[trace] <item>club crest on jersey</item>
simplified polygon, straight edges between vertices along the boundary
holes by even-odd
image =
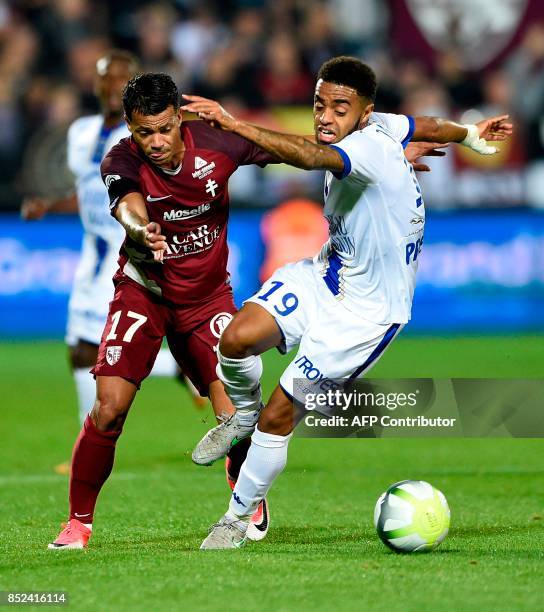
[[[120,359],[122,350],[122,346],[109,346],[106,350],[106,357],[107,363],[111,366],[115,365]]]
[[[195,156],[195,162],[194,164],[195,170],[192,174],[193,178],[201,180],[212,173],[216,166],[215,162],[208,163],[206,160],[198,156]]]
[[[231,321],[233,317],[230,313],[224,312],[220,312],[213,317],[210,322],[210,329],[215,338],[220,338],[224,330]]]

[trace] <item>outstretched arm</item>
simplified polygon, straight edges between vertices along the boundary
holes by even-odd
[[[114,216],[124,228],[128,236],[136,242],[152,250],[155,261],[162,261],[166,247],[165,236],[161,234],[161,229],[159,224],[155,222],[150,222],[144,200],[141,194],[136,192],[131,192],[122,197],[115,209]]]
[[[326,169],[335,172],[342,172],[344,168],[344,162],[340,154],[334,149],[329,146],[313,143],[307,137],[280,133],[250,124],[234,118],[217,102],[197,96],[183,95],[190,102],[181,108],[197,114],[215,127],[234,132],[252,142],[275,157],[280,161],[306,170],[319,169]]]
[[[455,142],[468,147],[481,154],[495,154],[498,148],[487,145],[486,141],[503,141],[513,133],[513,125],[508,121],[509,115],[502,115],[483,120],[476,124],[460,124],[450,120],[427,116],[416,117],[414,133],[412,137],[412,141],[429,141],[441,143]]]
[[[326,169],[335,172],[343,172],[344,162],[340,154],[332,147],[313,143],[307,137],[284,134],[256,126],[234,118],[218,102],[197,96],[183,95],[190,102],[181,108],[197,114],[213,126],[228,131],[233,131],[270,153],[280,161],[305,169]],[[512,132],[513,126],[507,122],[508,114],[484,120],[476,124],[462,125],[448,120],[430,117],[417,117],[412,140],[440,143],[456,142],[485,155],[497,153],[497,148],[487,145],[486,140],[497,141],[506,139]]]

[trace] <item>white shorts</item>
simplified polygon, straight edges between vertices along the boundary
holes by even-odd
[[[80,340],[99,345],[108,314],[109,304],[113,297],[114,289],[112,278],[117,269],[117,264],[119,244],[109,243],[99,251],[96,244],[96,237],[85,233],[80,260],[76,271],[68,308],[68,319],[65,340],[68,345],[73,346]]]
[[[297,354],[280,378],[280,386],[291,397],[296,396],[294,379],[307,381],[304,391],[320,389],[326,391],[328,379],[352,379],[360,377],[375,364],[402,328],[402,324],[378,324],[367,320],[348,310],[336,300],[323,281],[316,273],[311,259],[305,259],[293,264],[289,264],[277,270],[271,278],[265,282],[260,290],[247,301],[255,303],[266,309],[275,319],[283,335],[283,346],[279,347],[282,352],[287,352],[298,345]],[[296,390],[302,387],[297,383]]]

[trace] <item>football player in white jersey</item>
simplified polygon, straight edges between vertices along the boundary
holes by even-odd
[[[326,169],[324,213],[329,222],[329,239],[316,257],[281,267],[243,307],[226,329],[220,342],[218,373],[238,412],[227,422],[211,430],[196,447],[192,458],[198,464],[209,464],[225,454],[233,444],[252,433],[252,443],[231,498],[228,512],[215,524],[200,548],[207,549],[240,547],[244,542],[249,517],[286,464],[288,440],[300,415],[295,413],[295,404],[304,400],[293,380],[305,379],[304,392],[331,379],[355,379],[372,367],[409,319],[419,255],[422,249],[425,220],[423,199],[415,174],[402,149],[412,139],[441,143],[458,142],[486,155],[497,152],[485,140],[503,140],[513,131],[505,115],[465,126],[450,121],[427,117],[415,118],[373,113],[377,79],[370,68],[355,58],[341,57],[327,61],[319,71],[314,100],[315,139],[281,134],[234,119],[216,102],[190,95],[184,109],[195,112],[215,126],[238,133],[282,161],[304,169]],[[282,376],[263,412],[259,382],[262,370],[259,354],[274,347],[287,352],[298,345],[298,351]]]
[[[82,424],[95,399],[95,382],[89,370],[96,363],[98,348],[106,320],[113,287],[112,278],[117,268],[119,249],[125,237],[124,229],[110,214],[108,196],[100,175],[100,163],[111,147],[130,134],[123,117],[122,92],[125,85],[138,69],[138,59],[126,51],[113,49],[97,61],[95,90],[103,113],[77,119],[69,128],[67,138],[67,161],[76,183],[75,193],[65,198],[49,200],[38,198],[26,199],[22,207],[22,216],[26,219],[39,219],[49,212],[79,212],[84,231],[81,255],[76,272],[69,303],[66,339],[69,349],[69,355],[78,397],[79,414]],[[158,357],[151,375],[172,376],[178,375],[178,368],[168,350],[162,350]],[[69,464],[61,464],[55,468],[59,473],[67,473]],[[207,401],[198,396],[195,401],[203,404]]]

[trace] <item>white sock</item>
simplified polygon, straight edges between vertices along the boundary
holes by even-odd
[[[243,464],[230,501],[228,516],[239,519],[246,516],[251,516],[256,509],[259,503],[267,494],[274,480],[283,470],[287,461],[287,450],[289,441],[292,435],[282,436],[261,432],[257,427],[252,437],[252,442],[245,461]]]
[[[226,358],[217,350],[218,357],[217,374],[238,413],[238,421],[243,425],[253,426],[257,422],[262,406],[262,396],[259,382],[263,371],[262,362],[260,356],[251,356],[241,359]]]
[[[79,418],[81,425],[83,425],[87,415],[92,408],[94,404],[96,396],[96,384],[92,374],[89,372],[89,368],[79,368],[72,370],[78,398]]]
[[[178,365],[168,349],[160,349],[152,369],[150,376],[167,377],[174,377],[178,371]]]

